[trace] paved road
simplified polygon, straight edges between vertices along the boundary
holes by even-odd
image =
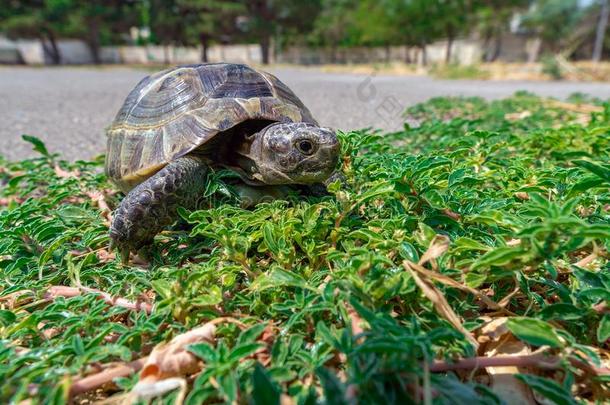
[[[31,147],[22,141],[20,135],[25,133],[37,136],[44,140],[51,151],[60,152],[68,159],[86,159],[104,152],[105,146],[104,128],[110,123],[127,94],[138,81],[151,72],[120,67],[98,68],[74,67],[51,68],[0,67],[0,153],[12,160],[32,156]],[[447,81],[424,77],[370,76],[322,72],[310,69],[277,68],[269,69],[294,90],[322,124],[344,130],[372,127],[388,130],[399,129],[403,123],[400,114],[406,107],[435,96],[450,95],[478,95],[489,99],[505,97],[522,88],[542,95],[564,98],[574,92],[584,92],[604,99],[610,97],[610,83]]]

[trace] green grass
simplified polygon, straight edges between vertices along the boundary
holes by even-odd
[[[489,103],[479,99],[434,99],[407,112],[422,125],[389,135],[361,132],[342,134],[344,187],[334,184],[328,197],[272,202],[248,211],[225,199],[222,178],[209,179],[210,209],[184,214],[183,222],[157,237],[157,256],[152,266],[121,266],[118,259],[107,257],[107,222],[90,192],[102,191],[109,206],[115,207],[120,199],[102,173],[102,161],[68,163],[49,153],[38,140],[30,138],[41,157],[19,162],[0,161],[0,402],[31,400],[38,403],[64,403],[72,378],[92,373],[110,362],[127,362],[144,356],[156,345],[210,320],[231,316],[245,325],[245,330],[234,323],[219,323],[214,344],[198,343],[191,350],[205,361],[202,371],[189,378],[186,402],[277,403],[280,391],[299,404],[328,403],[407,403],[424,400],[435,403],[501,403],[485,369],[430,373],[429,362],[490,355],[507,341],[525,352],[536,350],[560,359],[559,370],[519,369],[516,381],[555,403],[566,404],[583,400],[604,401],[610,379],[575,366],[574,358],[600,368],[607,367],[610,331],[610,261],[610,104],[578,97],[602,108],[592,114],[566,111],[524,92],[511,98]],[[155,304],[151,314],[108,305],[91,293],[69,298],[44,299],[50,285],[87,286],[133,300],[148,300]],[[139,377],[129,376],[87,398],[102,398],[131,389]],[[491,340],[480,327],[492,321],[505,322],[500,341]],[[171,404],[179,393],[175,390],[153,401]],[[416,265],[432,244],[432,259]]]

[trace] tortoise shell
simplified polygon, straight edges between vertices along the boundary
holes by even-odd
[[[107,152],[105,165],[106,175],[124,191],[129,190],[155,173],[172,160],[187,154],[233,127],[249,120],[260,120],[278,122],[305,122],[317,125],[310,112],[290,89],[273,75],[239,64],[216,63],[181,66],[156,73],[145,78],[130,92],[112,124],[107,131]]]

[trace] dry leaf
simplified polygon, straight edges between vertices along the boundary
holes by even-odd
[[[106,201],[105,196],[103,193],[97,190],[86,191],[85,193],[92,201],[94,205],[98,206],[101,212],[103,217],[109,225],[112,221],[112,211]]]
[[[510,332],[507,326],[508,317],[500,317],[491,319],[478,329],[479,334],[479,338],[484,337],[487,342],[484,355],[487,357],[526,356],[531,354],[531,350],[522,342],[517,340]],[[516,374],[525,371],[516,366],[490,366],[485,368],[491,379],[491,386],[493,390],[505,403],[509,404],[536,405],[531,389],[524,383],[513,376]]]
[[[425,263],[434,261],[449,249],[450,241],[448,237],[444,235],[436,235],[431,242],[427,250],[422,256],[417,266],[413,263],[406,260],[403,262],[403,266],[412,276],[415,282],[425,295],[433,304],[437,312],[457,329],[465,335],[468,340],[472,343],[475,348],[478,348],[478,343],[470,333],[463,326],[460,319],[448,303],[445,297],[439,289],[425,276],[420,276],[415,267],[421,268]]]
[[[557,100],[549,99],[544,103],[548,106],[562,109],[568,111],[579,113],[587,113],[585,114],[602,112],[604,111],[603,107],[595,105],[587,104],[575,104],[561,101]]]
[[[350,305],[346,303],[346,306],[351,325],[352,335],[355,336],[362,334],[364,330],[362,326],[364,322],[360,316],[354,308]]]
[[[44,329],[48,325],[43,322],[39,322],[37,326],[41,333],[45,338],[46,339],[51,339],[62,333],[63,330],[59,328],[55,328],[53,327]]]
[[[574,266],[583,267],[585,267],[594,262],[599,256],[598,252],[595,249],[593,252],[582,259],[575,263],[574,262]]]
[[[426,269],[419,265],[408,261],[406,261],[411,269],[430,279],[432,279],[441,283],[461,290],[474,295],[482,301],[488,308],[498,310],[504,312],[508,315],[513,315],[513,313],[505,309],[499,304],[495,302],[478,290],[460,283],[449,277],[437,272]]]
[[[57,177],[62,178],[76,178],[80,176],[80,172],[77,170],[71,171],[67,171],[63,169],[58,165],[55,165],[54,170]]]
[[[96,256],[101,263],[105,263],[110,262],[114,260],[116,256],[115,253],[109,251],[105,249],[101,249],[96,252]]]
[[[508,404],[535,405],[536,403],[531,389],[523,382],[517,379],[514,375],[525,371],[515,366],[496,366],[485,368],[492,378],[492,382],[491,386],[493,391],[497,395]],[[513,338],[505,341],[498,346],[493,351],[493,355],[501,355],[522,356],[530,353],[529,347]],[[492,352],[489,356],[492,357]]]
[[[528,193],[526,192],[516,192],[515,195],[515,197],[521,200],[529,200],[530,198]]]
[[[442,209],[442,212],[449,217],[457,221],[461,219],[461,215],[447,208],[443,208],[445,209]]]
[[[140,379],[130,393],[136,398],[148,399],[158,396],[175,389],[181,388],[175,403],[181,404],[186,394],[187,386],[184,376],[197,372],[201,369],[201,360],[185,349],[187,346],[194,343],[207,342],[213,343],[216,327],[214,322],[208,322],[202,326],[175,337],[168,344],[164,343],[156,346],[148,357],[140,373]]]
[[[4,197],[0,198],[0,206],[7,206],[14,202],[20,204],[24,202],[24,199],[16,196],[7,196],[9,197]]]
[[[291,397],[287,395],[282,393],[280,397],[280,405],[296,405],[297,402]]]
[[[410,273],[416,283],[425,295],[433,304],[437,312],[458,330],[472,343],[476,349],[479,345],[469,331],[464,328],[459,318],[448,303],[444,295],[430,281],[419,276],[417,272],[410,267],[410,262],[406,261],[402,264]]]
[[[155,347],[149,356],[140,374],[140,380],[157,381],[167,378],[186,375],[199,370],[199,361],[196,356],[186,350],[186,346],[191,344],[203,342],[213,342],[216,328],[215,324],[208,322],[202,326],[175,337],[168,344],[161,344]]]
[[[436,235],[432,240],[428,248],[419,261],[418,264],[422,266],[428,262],[436,259],[446,252],[449,248],[450,244],[450,241],[448,237],[444,235]]]
[[[155,397],[163,395],[178,388],[180,389],[179,393],[174,403],[174,404],[179,405],[183,404],[187,389],[187,383],[185,379],[180,377],[171,377],[173,378],[168,378],[158,381],[139,381],[130,393],[128,403],[134,403],[139,399],[144,399],[149,400]]]
[[[505,114],[504,118],[509,121],[515,121],[523,119],[531,116],[532,114],[530,111],[526,110],[520,112],[510,113]]]
[[[488,338],[487,341],[495,342],[510,332],[506,325],[509,318],[507,317],[499,317],[495,318],[486,318],[490,319],[478,329],[479,334]]]

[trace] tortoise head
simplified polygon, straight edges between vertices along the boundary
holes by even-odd
[[[247,155],[239,152],[243,157],[247,157],[252,164],[246,171],[254,179],[265,184],[275,185],[282,184],[311,184],[323,182],[329,177],[334,170],[338,160],[340,151],[340,145],[333,130],[306,123],[273,123],[250,137],[251,143]]]

